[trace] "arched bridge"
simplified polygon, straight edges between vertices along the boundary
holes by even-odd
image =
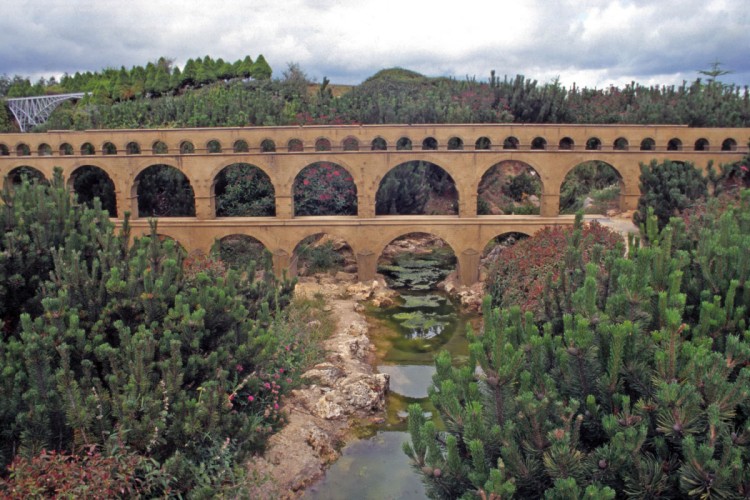
[[[689,161],[704,169],[710,161],[717,164],[739,161],[747,151],[750,128],[692,128],[677,126],[533,125],[370,125],[181,129],[57,131],[35,134],[0,134],[0,173],[6,177],[18,167],[33,167],[49,178],[57,165],[69,180],[83,166],[100,167],[114,183],[118,216],[130,210],[134,234],[149,232],[147,219],[138,215],[138,187],[141,173],[152,165],[168,165],[185,174],[195,193],[195,217],[159,218],[159,232],[176,240],[188,250],[208,250],[215,240],[231,235],[251,235],[273,253],[275,271],[294,270],[294,249],[305,237],[323,232],[345,239],[356,255],[360,280],[369,280],[375,275],[378,256],[389,242],[409,232],[427,232],[443,238],[456,252],[462,284],[477,281],[480,255],[486,244],[500,234],[511,232],[532,234],[544,226],[572,224],[572,217],[558,215],[561,184],[569,172],[582,163],[595,160],[610,164],[620,175],[620,207],[624,210],[635,209],[639,195],[639,165],[653,160]],[[382,179],[394,168],[409,161],[427,161],[442,167],[453,179],[458,196],[457,216],[375,216],[375,198]],[[493,166],[507,160],[524,163],[534,169],[542,183],[539,215],[477,215],[479,181]],[[333,162],[348,171],[357,194],[357,214],[349,216],[295,217],[293,190],[301,170],[317,162]],[[275,217],[216,217],[216,183],[221,170],[237,162],[256,166],[267,174],[275,191]]]

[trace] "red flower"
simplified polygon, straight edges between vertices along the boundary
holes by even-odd
[[[309,185],[309,181],[308,179],[304,179],[303,181],[303,185]]]

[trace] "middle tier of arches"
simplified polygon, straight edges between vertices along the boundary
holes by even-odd
[[[44,178],[50,178],[55,167],[60,166],[71,187],[75,188],[73,181],[83,168],[102,172],[115,193],[116,205],[110,212],[114,217],[121,217],[126,210],[134,217],[165,216],[139,210],[139,198],[143,198],[142,185],[148,171],[157,165],[181,174],[194,199],[194,210],[181,216],[209,219],[233,215],[224,213],[216,198],[227,185],[226,172],[238,164],[253,168],[268,185],[274,203],[271,211],[260,216],[290,218],[302,215],[295,203],[295,193],[305,189],[305,173],[324,164],[332,169],[329,173],[337,182],[349,183],[354,209],[342,214],[360,217],[372,217],[385,214],[376,212],[376,199],[385,179],[400,166],[415,162],[429,163],[444,171],[455,193],[457,210],[454,214],[444,213],[438,215],[457,215],[461,217],[476,217],[480,183],[488,172],[507,161],[525,165],[537,178],[540,186],[539,201],[541,216],[558,215],[561,186],[570,172],[582,163],[597,161],[609,164],[619,174],[621,209],[629,210],[639,194],[637,182],[641,156],[627,157],[611,153],[602,153],[601,158],[589,154],[560,155],[540,153],[503,155],[468,154],[448,159],[440,154],[399,152],[376,155],[345,156],[324,154],[291,156],[244,155],[240,157],[195,157],[165,156],[157,158],[75,158],[68,159],[43,157],[19,159],[3,168],[5,177],[19,168],[36,169]],[[324,186],[317,186],[325,199]],[[312,215],[329,215],[322,211]]]

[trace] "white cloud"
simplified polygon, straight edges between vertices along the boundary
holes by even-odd
[[[230,60],[263,54],[279,76],[289,62],[297,62],[313,78],[328,76],[335,82],[356,83],[385,67],[402,66],[430,75],[487,78],[492,68],[500,75],[520,73],[544,82],[559,76],[562,83],[604,87],[636,80],[641,83],[678,83],[683,79],[691,80],[717,60],[734,73],[723,80],[750,84],[750,17],[742,0],[560,0],[488,1],[402,0],[182,0],[144,0],[87,2],[59,0],[17,0],[6,6],[0,21],[0,74],[45,75],[144,64],[161,56],[173,57],[178,64],[205,55]]]

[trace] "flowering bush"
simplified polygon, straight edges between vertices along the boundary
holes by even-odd
[[[296,178],[294,185],[294,212],[296,216],[315,215],[357,215],[357,191],[351,175],[341,166],[328,162],[317,162],[303,169]]]
[[[556,279],[560,273],[561,258],[573,233],[574,227],[545,227],[533,236],[504,249],[491,267],[487,283],[489,292],[492,298],[492,306],[503,308],[518,304],[523,312],[531,311],[537,320],[543,319],[544,312],[543,295],[548,278]],[[583,250],[583,261],[588,263],[594,245],[600,245],[606,248],[614,248],[622,240],[618,234],[596,223],[583,226],[581,246]]]
[[[42,450],[40,454],[31,458],[17,456],[9,467],[10,476],[7,480],[0,479],[0,498],[102,498],[148,496],[154,493],[167,493],[166,477],[157,470],[153,462],[145,457],[127,452],[106,456],[92,446],[86,453],[79,454]]]

